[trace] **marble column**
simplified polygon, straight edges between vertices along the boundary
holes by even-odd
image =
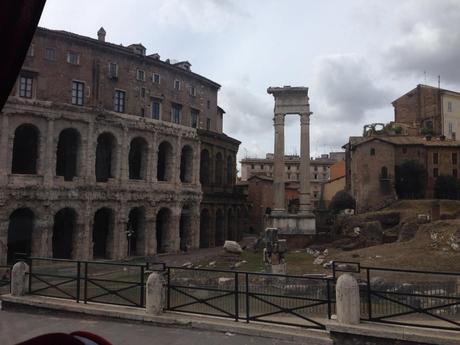
[[[300,182],[299,205],[299,209],[300,213],[305,214],[311,214],[312,211],[310,185],[310,144],[309,131],[310,113],[300,113],[301,132],[301,136],[300,163]]]
[[[280,214],[285,213],[285,201],[284,164],[284,119],[285,115],[281,113],[275,113],[274,120],[274,129],[275,133],[274,144],[274,169],[273,192],[273,206],[272,213],[276,214]]]

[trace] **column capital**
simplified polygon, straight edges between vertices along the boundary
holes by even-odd
[[[281,113],[275,113],[275,114],[273,119],[275,127],[277,125],[283,125],[284,127],[285,118],[285,114]]]
[[[300,119],[301,125],[309,125],[310,121],[310,116],[312,113],[313,112],[310,112],[306,113],[301,113],[300,115]]]

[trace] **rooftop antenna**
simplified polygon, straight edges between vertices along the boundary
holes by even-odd
[[[427,82],[427,73],[425,69],[424,74],[424,83],[426,86]]]
[[[438,75],[438,89],[440,89],[441,79],[440,75]]]

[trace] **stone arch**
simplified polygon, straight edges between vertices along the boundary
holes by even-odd
[[[140,180],[146,180],[146,169],[147,165],[146,163],[148,152],[148,145],[146,140],[142,137],[136,137],[131,140],[128,160],[129,168],[129,179]]]
[[[171,181],[173,176],[174,166],[173,168],[174,163],[173,154],[173,148],[171,144],[167,141],[162,141],[158,147],[157,175],[157,181]]]
[[[78,166],[80,143],[80,133],[76,129],[72,128],[67,128],[60,132],[58,141],[56,157],[56,176],[63,176],[65,181],[71,181],[74,177],[78,176]]]
[[[221,246],[224,244],[225,240],[225,219],[223,211],[219,208],[216,212],[215,225],[215,245],[217,246]]]
[[[96,155],[96,182],[107,182],[109,178],[113,178],[116,174],[117,145],[117,141],[114,135],[108,132],[104,132],[98,136],[97,140]]]
[[[224,167],[223,158],[222,154],[219,152],[216,154],[215,161],[215,179],[214,183],[219,186],[222,185],[223,181],[223,171]]]
[[[156,233],[157,253],[163,253],[167,252],[168,246],[169,235],[172,224],[172,213],[170,209],[166,207],[162,207],[158,212],[156,216]]]
[[[201,211],[200,218],[200,248],[208,248],[209,246],[209,234],[210,218],[210,214],[208,209],[204,209]]]
[[[203,185],[209,185],[210,183],[210,155],[208,150],[204,148],[201,152],[200,159],[200,183]]]
[[[192,241],[192,222],[191,211],[190,207],[187,205],[182,208],[181,213],[179,225],[180,246],[179,246],[181,251],[187,251],[191,247]]]
[[[104,207],[97,210],[94,216],[93,227],[93,232],[92,236],[93,240],[93,258],[111,258],[111,248],[113,239],[114,221],[114,213],[112,209]]]
[[[235,216],[233,211],[230,207],[227,212],[227,239],[230,240],[236,241],[237,240],[235,236]]]
[[[191,183],[193,180],[193,151],[192,147],[188,145],[184,145],[181,152],[180,174],[180,178],[181,182],[186,183]]]
[[[11,170],[13,174],[37,174],[37,169],[39,146],[39,131],[36,126],[29,124],[22,124],[17,127],[14,134],[12,160],[12,166]]]
[[[232,185],[234,184],[234,168],[233,159],[231,155],[230,154],[227,158],[227,174],[226,179],[227,184]]]
[[[32,210],[28,208],[20,208],[13,211],[10,215],[9,220],[7,244],[8,248],[7,253],[7,263],[14,263],[15,255],[17,253],[25,254],[26,256],[30,256],[32,251],[32,235],[34,228],[35,216]]]
[[[74,249],[74,241],[76,230],[77,212],[73,209],[68,207],[59,210],[54,216],[53,232],[52,241],[52,254],[53,258],[67,259],[71,259],[73,255]]]
[[[145,255],[145,236],[146,232],[145,230],[146,224],[145,215],[145,211],[144,207],[135,207],[130,210],[128,217],[127,229],[128,243],[128,249],[127,256],[141,256]]]

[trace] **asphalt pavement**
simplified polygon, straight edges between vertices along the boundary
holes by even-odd
[[[177,345],[188,344],[211,345],[215,344],[222,345],[230,345],[234,344],[243,345],[291,345],[295,343],[279,340],[221,332],[197,330],[193,329],[169,328],[137,323],[103,320],[82,315],[55,315],[47,313],[33,314],[16,311],[0,311],[0,345],[13,345],[17,343],[45,333],[58,332],[68,333],[79,330],[89,331],[104,337],[115,345]]]

